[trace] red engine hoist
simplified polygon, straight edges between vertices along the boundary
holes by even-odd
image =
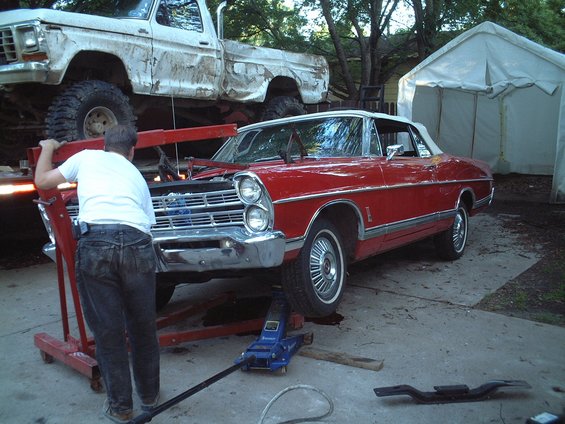
[[[45,362],[51,362],[55,359],[62,362],[90,378],[91,388],[97,391],[101,390],[101,378],[95,357],[94,340],[87,335],[76,283],[75,266],[75,256],[76,242],[72,236],[71,219],[65,206],[64,195],[57,189],[46,190],[38,189],[39,198],[36,202],[43,208],[52,228],[56,246],[57,275],[63,332],[62,340],[45,333],[34,334],[34,342]],[[182,142],[221,138],[236,135],[236,124],[223,125],[173,130],[154,130],[139,133],[136,149],[140,149]],[[189,341],[199,340],[261,330],[264,323],[264,319],[255,319],[218,326],[159,334],[159,342],[161,346],[170,346]],[[230,295],[226,294],[199,305],[193,305],[157,320],[157,328],[162,329],[190,316],[230,300]],[[86,149],[103,149],[103,138],[71,142],[54,152],[53,163],[60,163],[79,151]],[[70,329],[65,279],[70,288],[78,329],[78,337],[72,336]],[[28,149],[28,157],[30,168],[35,169],[41,148],[37,147]],[[294,328],[301,328],[304,322],[303,316],[292,314],[287,324]],[[242,366],[251,362],[248,358]]]

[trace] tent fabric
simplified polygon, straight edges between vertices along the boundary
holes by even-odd
[[[495,173],[514,173],[545,175],[553,175],[553,184],[550,199],[552,203],[565,203],[565,55],[544,47],[491,22],[485,22],[460,35],[433,54],[399,80],[398,115],[423,123],[442,150],[451,153],[480,159],[489,163]]]

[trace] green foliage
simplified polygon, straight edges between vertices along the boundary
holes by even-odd
[[[491,21],[534,41],[561,52],[565,52],[565,0],[481,0],[478,15],[475,20],[468,23],[472,25],[485,21]]]
[[[280,48],[293,51],[310,51],[310,45],[307,41],[303,30],[307,23],[306,18],[287,6],[281,1],[271,0],[236,0],[231,2],[224,14],[224,33],[226,38],[234,40],[240,40],[249,44],[267,47]],[[211,11],[215,11],[221,0],[212,0],[207,3]]]
[[[562,284],[554,290],[550,292],[545,294],[544,299],[548,301],[551,301],[565,303],[565,284]]]

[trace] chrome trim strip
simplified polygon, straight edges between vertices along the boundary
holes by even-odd
[[[396,232],[404,230],[420,225],[432,222],[436,222],[454,217],[456,215],[457,209],[449,210],[437,212],[423,216],[404,220],[392,223],[385,224],[370,228],[363,232],[359,239],[359,240],[364,241]],[[286,243],[285,252],[287,252],[302,248],[303,247],[306,236],[287,239]]]
[[[453,217],[456,213],[456,209],[438,212],[418,217],[412,218],[392,223],[380,225],[366,230],[361,239],[363,241],[373,238],[382,236],[396,232],[401,231],[417,226],[439,221]]]
[[[273,204],[281,204],[307,200],[319,198],[328,197],[339,195],[345,195],[368,192],[375,191],[379,191],[391,189],[398,189],[407,187],[420,186],[442,185],[459,184],[463,184],[473,182],[484,182],[490,180],[480,179],[470,179],[468,180],[457,180],[437,182],[438,181],[433,181],[417,184],[408,183],[389,186],[376,186],[345,190],[339,190],[322,193],[319,193],[301,196],[291,197],[274,201]]]
[[[291,239],[287,239],[287,244],[285,250],[285,252],[291,251],[296,249],[300,249],[304,244],[306,236],[309,232],[311,227],[315,221],[319,216],[323,210],[330,206],[340,205],[346,205],[352,208],[356,214],[359,231],[358,238],[360,239],[364,231],[364,222],[362,216],[363,216],[356,203],[348,199],[340,199],[331,201],[325,204],[316,211],[312,216],[307,226],[304,236],[300,237],[296,237]]]
[[[285,248],[285,252],[293,251],[294,250],[301,249],[303,246],[305,242],[305,237],[298,237],[296,238],[287,240]]]
[[[473,209],[474,209],[490,205],[492,202],[494,198],[494,187],[493,187],[490,194],[484,198],[476,201],[475,203],[474,201]]]

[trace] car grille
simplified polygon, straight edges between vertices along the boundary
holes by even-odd
[[[78,217],[79,209],[78,203],[71,203],[69,202],[66,206],[67,211],[71,219],[71,221],[76,218]]]
[[[195,228],[201,229],[206,228],[215,228],[225,226],[244,226],[243,219],[244,207],[236,193],[234,188],[214,191],[191,193],[170,192],[166,194],[152,195],[152,202],[156,217],[156,223],[151,230],[163,231]],[[79,210],[78,204],[74,201],[68,203],[66,207],[71,219],[77,218]]]
[[[152,230],[166,230],[190,228],[211,228],[232,225],[243,225],[243,217],[244,207],[233,188],[218,191],[195,193],[185,193],[171,192],[165,195],[151,196],[157,221]]]
[[[0,28],[0,65],[6,64],[17,60],[17,55],[15,43],[12,30],[9,28]]]

